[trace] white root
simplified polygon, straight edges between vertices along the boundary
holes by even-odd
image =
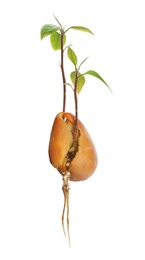
[[[62,214],[62,225],[65,236],[66,236],[65,228],[64,224],[64,220],[65,210],[67,210],[66,214],[67,228],[67,232],[69,243],[69,245],[71,245],[70,243],[70,239],[69,224],[69,188],[70,190],[69,184],[70,172],[67,171],[62,173],[63,177],[62,180],[63,178],[63,184],[62,188],[64,195],[64,204]]]

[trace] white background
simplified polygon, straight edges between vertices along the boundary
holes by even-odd
[[[145,123],[145,76],[145,30],[144,1],[115,0],[107,1],[50,1],[26,1],[9,0],[0,2],[0,259],[36,259],[86,259],[111,260],[145,259]],[[89,58],[82,68],[82,72],[91,69],[96,70],[109,84],[114,94],[111,94],[104,84],[90,76],[86,76],[86,83],[79,97],[79,117],[90,133],[97,148],[99,160],[98,168],[91,178],[83,182],[70,182],[70,214],[71,250],[62,231],[61,222],[61,216],[63,203],[62,180],[58,172],[50,165],[47,153],[50,132],[55,115],[62,110],[62,85],[59,64],[59,52],[55,52],[50,48],[49,37],[40,42],[40,28],[47,23],[56,24],[53,13],[66,28],[72,25],[80,25],[85,26],[92,30],[95,36],[86,33],[70,30],[67,35],[67,44],[71,42],[80,62],[89,55]],[[67,110],[73,113],[74,109],[71,90],[68,86],[68,95]],[[66,67],[66,74],[74,69],[70,63]]]

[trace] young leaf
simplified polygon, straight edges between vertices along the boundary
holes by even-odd
[[[60,28],[61,27],[57,26],[51,24],[48,24],[44,25],[41,29],[41,40],[47,36],[50,35],[60,29]]]
[[[62,25],[61,24],[54,14],[53,15],[54,17],[56,21],[57,21],[61,28],[62,28]]]
[[[99,79],[108,87],[111,92],[112,92],[112,91],[108,85],[105,81],[97,72],[93,70],[90,70],[86,72],[81,75],[86,75],[86,74],[94,76]]]
[[[66,83],[66,85],[69,85],[72,89],[73,90],[74,90],[73,87],[70,83]]]
[[[77,57],[73,50],[69,47],[68,48],[67,54],[69,58],[76,68],[77,62]]]
[[[61,48],[61,37],[60,33],[56,32],[52,34],[51,33],[50,39],[51,45],[54,50],[60,50]],[[63,38],[63,46],[65,44],[66,40],[66,35],[64,35]]]
[[[84,62],[88,59],[88,57],[86,58],[80,63],[79,68],[81,67]]]
[[[77,92],[78,94],[81,92],[83,85],[84,87],[85,81],[85,77],[81,74],[79,72],[77,82]],[[70,75],[71,80],[73,84],[74,85],[75,85],[76,75],[76,71],[73,71]]]
[[[70,29],[73,29],[85,32],[89,33],[93,35],[93,32],[89,29],[85,27],[81,26],[72,26],[68,28],[65,32],[66,32]]]
[[[76,71],[72,71],[74,72],[71,72],[70,77],[73,84],[74,86],[76,77]]]

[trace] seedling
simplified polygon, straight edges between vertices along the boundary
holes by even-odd
[[[48,153],[51,164],[57,169],[62,176],[63,182],[62,188],[64,195],[64,203],[62,215],[62,225],[65,236],[66,234],[64,224],[65,209],[66,211],[67,231],[69,243],[70,245],[69,222],[69,181],[79,181],[84,180],[88,178],[93,174],[96,169],[98,162],[98,158],[96,150],[93,142],[88,132],[85,127],[82,123],[78,118],[78,97],[82,89],[85,84],[85,79],[86,75],[90,75],[95,77],[103,82],[108,88],[111,91],[110,87],[106,82],[97,72],[93,70],[89,70],[85,72],[81,72],[82,66],[87,59],[86,57],[79,65],[77,56],[73,49],[71,44],[66,45],[66,35],[69,30],[77,30],[88,33],[93,35],[92,31],[86,27],[82,26],[71,26],[65,30],[61,24],[55,16],[54,17],[58,25],[49,24],[45,24],[41,29],[41,40],[50,35],[50,42],[52,47],[54,51],[60,51],[60,67],[62,76],[63,98],[62,107],[62,111],[57,114],[52,127],[49,144]],[[67,85],[71,87],[72,89],[75,111],[74,115],[66,111],[66,97]],[[66,82],[66,78],[64,64],[64,53],[67,51],[68,63],[70,60],[74,67],[74,70],[70,72],[70,82]]]

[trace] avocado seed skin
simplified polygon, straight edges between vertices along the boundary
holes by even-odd
[[[66,156],[71,145],[73,140],[71,129],[65,122],[62,116],[63,116],[63,113],[59,113],[56,117],[53,124],[50,137],[49,148],[49,155],[50,161],[55,168],[56,168],[62,172],[66,171],[66,166],[63,164],[64,160],[65,155]]]
[[[88,132],[85,127],[79,119],[78,122],[78,129],[79,133],[77,141],[77,150],[73,158],[68,161],[68,155],[73,143],[73,133],[75,121],[75,116],[70,113],[61,112],[57,114],[53,124],[52,129],[50,136],[49,148],[48,149],[49,158],[51,163],[61,174],[66,171],[70,171],[70,181],[80,181],[84,180],[88,178],[93,174],[97,167],[98,162],[98,158],[96,150],[92,140]]]

